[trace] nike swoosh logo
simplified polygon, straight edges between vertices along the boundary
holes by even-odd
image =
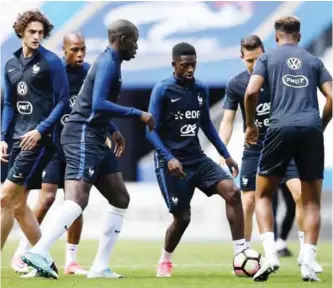
[[[115,230],[115,233],[120,233],[120,231],[119,230]]]
[[[176,99],[171,99],[172,104],[173,103],[176,102],[182,98],[178,98]]]
[[[9,68],[8,73],[14,71],[16,69],[14,68],[11,69],[10,70]]]
[[[24,176],[16,175],[14,173],[13,177],[15,178],[22,179],[24,178]]]

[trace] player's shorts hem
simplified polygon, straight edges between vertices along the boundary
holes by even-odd
[[[233,182],[233,178],[230,175],[226,173],[222,178],[222,176],[218,179],[215,180],[217,181],[212,181],[212,184],[206,186],[208,187],[204,189],[204,191],[199,188],[207,197],[210,197],[217,194],[217,191],[215,189],[213,190],[218,183],[224,181],[228,180],[232,180]]]
[[[174,206],[170,208],[168,206],[168,212],[171,214],[182,212],[186,211],[187,210],[191,210],[191,207],[190,206],[186,207],[179,207],[181,208],[175,207]]]
[[[19,182],[20,181],[15,181],[15,178],[11,177],[8,177],[5,179],[15,184],[16,185],[23,187],[25,188],[23,189],[30,191],[30,190],[34,190],[41,189],[41,183],[36,183],[38,184],[33,183],[29,184],[31,183],[21,183],[21,181]]]
[[[286,177],[285,177],[280,180],[280,184],[284,184],[290,180],[297,179],[299,179],[299,176],[294,175],[296,176]]]
[[[246,192],[244,193],[249,192],[255,192],[255,188],[253,189],[247,188],[243,189],[240,187],[241,192]]]
[[[324,178],[323,174],[322,176],[313,176],[305,177],[307,176],[303,177],[299,176],[299,179],[302,181],[308,181],[323,180]]]
[[[94,182],[93,180],[88,180],[83,177],[83,176],[79,178],[72,176],[74,177],[67,177],[63,180],[65,181],[70,180],[75,180],[79,182],[82,180],[86,183],[91,184],[92,184],[93,186]]]
[[[42,182],[42,184],[52,184],[59,185],[59,181],[58,181],[51,179],[43,179]]]
[[[20,181],[16,180],[15,182],[15,178],[11,177],[8,175],[6,179],[7,180],[15,184],[16,185],[24,187],[26,190],[27,188],[28,185],[26,185]]]
[[[259,172],[257,175],[265,177],[278,177],[283,178],[284,175],[281,175],[281,173],[274,172],[272,171],[273,172],[267,171],[269,172]]]

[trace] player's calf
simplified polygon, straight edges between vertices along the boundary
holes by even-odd
[[[41,193],[39,200],[38,207],[37,209],[45,214],[46,214],[49,209],[50,209],[54,202],[56,197],[56,192],[50,191],[46,192],[44,191],[39,192]]]
[[[244,217],[244,230],[245,238],[247,242],[247,247],[250,247],[250,242],[252,233],[253,221],[253,217],[255,209],[255,195],[254,191],[243,191],[242,194],[242,202]]]
[[[233,180],[229,179],[225,180],[219,182],[216,187],[218,194],[225,200],[226,204],[226,211],[227,217],[231,230],[233,240],[244,239],[244,220],[240,189],[236,186]]]
[[[24,188],[8,180],[6,180],[2,187],[0,198],[1,208],[1,251],[13,226],[14,220],[14,206],[17,196],[24,193]]]

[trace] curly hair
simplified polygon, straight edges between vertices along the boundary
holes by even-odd
[[[24,30],[28,25],[29,23],[34,22],[39,22],[43,24],[44,29],[44,33],[43,38],[45,39],[49,37],[51,32],[54,27],[49,21],[40,11],[36,10],[32,11],[32,10],[28,11],[27,11],[22,14],[18,14],[17,19],[13,26],[15,32],[18,38],[22,38]]]

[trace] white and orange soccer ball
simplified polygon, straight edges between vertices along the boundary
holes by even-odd
[[[237,254],[234,256],[233,265],[234,271],[237,276],[244,277],[252,277],[259,270],[260,266],[260,262],[261,254],[254,250],[250,249],[247,249]]]

